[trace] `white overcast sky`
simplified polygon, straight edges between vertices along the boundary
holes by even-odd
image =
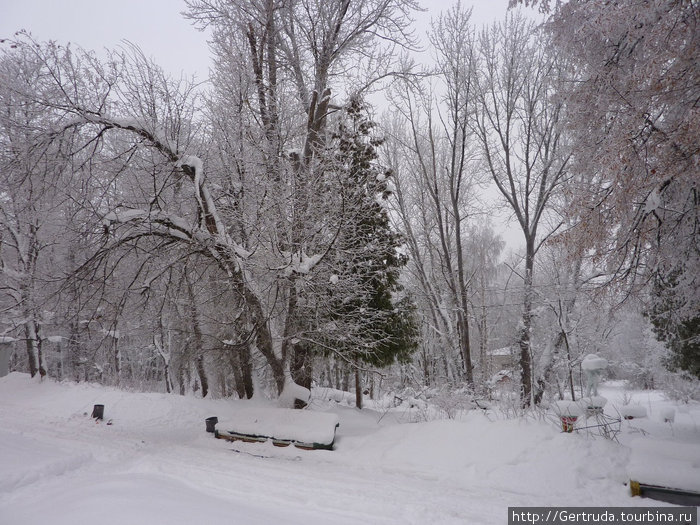
[[[186,9],[185,0],[0,0],[0,38],[10,38],[17,30],[26,29],[39,41],[54,40],[63,44],[70,42],[83,48],[97,50],[117,47],[124,39],[137,45],[170,73],[179,76],[181,72],[188,76],[194,74],[200,81],[206,79],[210,62],[205,33],[197,31],[180,13]],[[507,0],[462,0],[462,5],[473,8],[473,22],[479,25],[503,18],[507,7]],[[430,18],[457,2],[450,0],[421,0],[424,7],[429,7],[429,11],[415,14],[417,29],[422,37],[429,26]]]
[[[175,76],[195,76],[199,82],[207,79],[210,62],[206,33],[199,32],[180,13],[186,9],[185,0],[0,0],[0,39],[9,38],[20,29],[28,30],[37,41],[54,40],[61,44],[70,42],[83,48],[97,51],[116,48],[125,40],[137,45],[169,73]],[[462,6],[473,8],[472,21],[477,26],[505,18],[508,0],[462,0]],[[427,11],[414,14],[417,33],[422,39],[429,28],[431,18],[455,4],[457,0],[420,0]],[[514,223],[507,224],[500,219],[497,228],[510,246],[520,246],[520,235]],[[530,10],[530,16],[536,18],[535,10]]]

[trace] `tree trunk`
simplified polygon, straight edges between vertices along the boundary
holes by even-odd
[[[170,394],[173,390],[173,386],[171,377],[170,376],[170,368],[167,362],[164,366],[164,377],[166,385],[166,392]]]
[[[208,393],[208,380],[204,366],[203,345],[203,336],[199,316],[199,311],[197,305],[193,286],[187,274],[187,268],[185,268],[186,281],[188,294],[191,322],[192,322],[194,350],[195,356],[195,367],[199,378],[202,391],[202,397],[206,397]]]
[[[229,358],[232,369],[234,375],[235,387],[239,399],[251,399],[254,393],[254,389],[252,377],[252,366],[250,357],[250,349],[246,346],[242,346],[229,352]]]
[[[70,333],[68,345],[68,361],[70,364],[72,377],[76,382],[80,382],[82,380],[87,381],[87,376],[82,349],[83,348],[82,337],[82,331],[80,328],[80,323],[76,320],[70,322]]]
[[[455,189],[453,185],[452,205],[455,224],[455,238],[457,254],[457,300],[459,305],[458,316],[458,332],[460,336],[460,345],[464,369],[465,380],[468,386],[473,386],[473,366],[471,357],[470,334],[468,307],[468,294],[461,234],[461,223],[462,219],[460,214],[459,197],[454,191],[459,191],[459,188]]]
[[[241,355],[241,368],[245,397],[250,400],[254,394],[253,371],[250,348],[246,346]]]
[[[276,356],[271,335],[267,319],[259,299],[251,290],[240,282],[239,289],[245,300],[245,305],[249,312],[249,318],[253,320],[256,337],[256,346],[262,355],[264,356],[271,368],[277,388],[279,394],[283,391],[285,382],[285,377],[284,356]]]
[[[349,392],[350,386],[349,388],[350,382],[350,374],[351,372],[348,366],[344,366],[343,373],[341,390],[346,391],[344,392]]]
[[[313,375],[313,356],[311,351],[305,344],[297,344],[292,346],[292,357],[290,363],[290,370],[292,378],[296,384],[311,390]],[[307,405],[302,401],[297,399],[295,402],[295,408],[300,409]]]
[[[197,372],[200,382],[202,390],[202,397],[206,397],[209,391],[208,378],[205,370],[204,363],[204,359],[202,354],[199,354],[195,361]]]
[[[363,397],[362,388],[361,371],[359,367],[359,363],[357,361],[355,364],[355,392],[356,408],[361,409],[363,408]]]
[[[111,343],[113,346],[113,355],[114,367],[115,379],[118,386],[120,384],[121,370],[121,359],[119,347],[119,342],[118,338],[111,338]]]
[[[530,336],[532,324],[532,308],[534,253],[534,239],[528,239],[526,243],[526,261],[524,285],[525,289],[524,294],[523,310],[519,337],[521,376],[521,401],[523,407],[529,407],[532,403],[533,390],[532,385],[532,360]]]
[[[239,399],[244,399],[246,395],[241,363],[241,359],[239,354],[238,349],[232,349],[229,353],[229,360],[234,377],[235,389]]]
[[[335,377],[334,388],[337,390],[342,390],[342,384],[341,380],[342,372],[338,362],[334,362],[333,369],[334,367],[334,379]]]
[[[186,385],[189,381],[189,374],[187,374],[186,367],[187,365],[181,362],[180,364],[178,376],[179,384],[179,394],[183,397],[186,393]]]
[[[28,362],[29,369],[31,377],[34,377],[38,372],[36,352],[36,330],[33,321],[27,321],[25,324],[25,333]]]

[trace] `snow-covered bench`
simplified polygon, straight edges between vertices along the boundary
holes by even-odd
[[[339,425],[339,419],[337,415],[328,413],[278,408],[256,408],[237,411],[234,421],[222,421],[218,423],[219,428],[215,432],[215,437],[231,441],[262,442],[270,440],[277,446],[285,446],[292,445],[304,449],[323,449],[332,450],[335,440],[336,429]]]

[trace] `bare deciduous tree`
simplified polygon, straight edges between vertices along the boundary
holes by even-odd
[[[479,169],[476,160],[475,140],[470,125],[471,100],[474,95],[474,35],[469,23],[470,13],[457,6],[438,18],[433,26],[430,38],[436,55],[435,86],[414,76],[395,89],[393,100],[397,108],[391,125],[392,144],[388,154],[388,162],[396,173],[396,201],[401,230],[405,233],[415,278],[419,281],[426,311],[430,314],[428,337],[437,335],[440,347],[457,350],[461,365],[460,375],[471,385],[474,380],[470,332],[469,292],[471,275],[467,265],[465,239],[470,210],[475,200],[473,194],[479,181]]]
[[[522,372],[522,402],[530,405],[532,394],[532,350],[530,340],[533,310],[533,295],[532,288],[535,257],[542,244],[558,227],[557,223],[548,226],[547,220],[552,218],[552,200],[562,183],[566,180],[569,156],[562,134],[562,103],[556,97],[557,81],[559,74],[556,60],[548,53],[547,47],[533,26],[517,15],[510,15],[506,21],[483,30],[479,37],[478,66],[475,70],[476,98],[473,127],[478,137],[487,168],[507,207],[513,214],[522,232],[525,243],[524,289],[522,321],[519,331],[520,361]]]

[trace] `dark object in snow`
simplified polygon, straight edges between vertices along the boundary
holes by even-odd
[[[325,449],[332,451],[340,418],[335,414],[305,410],[296,410],[281,408],[238,409],[234,421],[222,421],[219,425],[227,431],[215,431],[215,437],[232,441],[263,442],[270,440],[275,446],[284,447],[291,445],[304,449]]]
[[[93,410],[91,417],[96,419],[98,420],[102,420],[104,415],[104,405],[102,404],[95,404]]]
[[[288,439],[281,439],[268,436],[264,436],[223,431],[216,430],[214,434],[217,439],[224,439],[228,441],[241,441],[249,443],[263,443],[269,440],[272,440],[273,445],[277,447],[286,447],[293,444],[296,448],[306,450],[333,450],[334,440],[329,443],[309,443]]]
[[[636,481],[630,480],[630,488],[632,497],[638,496],[683,506],[700,506],[700,493],[687,490],[660,486],[644,484]]]
[[[215,427],[218,422],[218,418],[215,416],[211,417],[209,417],[205,419],[206,427],[206,432],[210,433],[214,433],[215,431]]]

